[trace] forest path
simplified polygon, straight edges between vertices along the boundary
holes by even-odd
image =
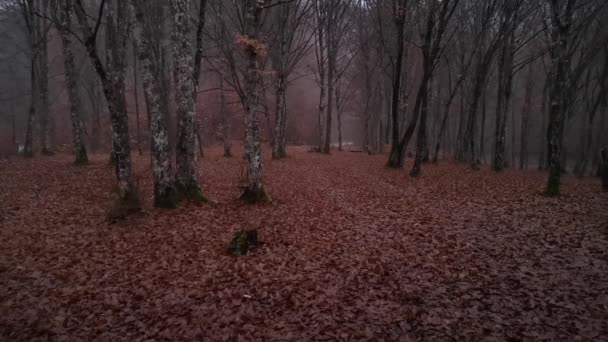
[[[0,337],[4,340],[137,340],[141,339],[204,340],[349,340],[380,338],[387,340],[564,340],[597,340],[607,335],[608,281],[608,197],[600,192],[597,179],[564,177],[564,195],[557,199],[541,196],[545,174],[508,170],[498,175],[487,169],[476,172],[449,162],[423,166],[423,176],[412,180],[405,171],[384,168],[386,156],[333,151],[331,156],[306,152],[304,147],[290,147],[286,160],[271,161],[265,153],[265,183],[274,202],[250,207],[237,201],[239,180],[245,175],[242,157],[222,158],[220,149],[212,148],[201,162],[201,177],[205,194],[217,203],[200,206],[184,205],[174,210],[152,209],[148,156],[134,156],[134,173],[145,201],[144,212],[112,226],[104,221],[104,210],[110,202],[113,175],[106,156],[95,156],[92,165],[73,167],[70,155],[0,162]],[[265,244],[253,254],[239,259],[225,255],[226,246],[236,229],[257,228]]]

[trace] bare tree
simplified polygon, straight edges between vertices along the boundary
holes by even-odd
[[[260,39],[261,16],[264,6],[268,5],[269,1],[248,0],[244,0],[244,34],[240,37],[239,42],[244,48],[246,56],[246,69],[244,83],[245,131],[245,155],[247,162],[247,181],[241,198],[248,202],[260,202],[267,201],[269,198],[263,187],[262,178],[262,161],[259,130],[259,125],[257,115],[259,101],[260,67],[260,56],[267,53],[266,46]]]
[[[71,34],[72,8],[72,0],[53,0],[53,21],[61,37],[64,61],[64,70],[70,105],[70,114],[72,129],[72,137],[75,160],[75,164],[84,164],[88,162],[88,158],[86,149],[83,138],[82,122],[81,117],[82,108],[79,90],[79,74],[75,65]]]
[[[420,116],[420,125],[418,132],[415,161],[412,169],[410,175],[414,177],[420,175],[424,151],[427,145],[426,126],[428,107],[428,86],[436,67],[438,61],[445,48],[445,44],[443,41],[447,26],[460,0],[445,0],[440,3],[436,1],[430,1],[422,47],[423,61],[423,77],[419,87],[418,94],[414,110],[414,118],[406,130],[400,142],[405,148],[416,124],[416,118]]]
[[[84,36],[83,41],[89,57],[101,82],[111,118],[112,134],[112,149],[115,162],[115,171],[118,182],[119,207],[127,209],[118,215],[125,215],[139,209],[139,201],[137,197],[132,179],[129,135],[126,102],[124,90],[124,68],[120,68],[124,63],[124,52],[126,48],[126,38],[127,10],[125,2],[119,1],[116,5],[115,22],[117,30],[114,36],[116,46],[106,46],[106,49],[112,50],[114,54],[112,60],[107,60],[105,65],[101,60],[96,43],[106,1],[102,0],[97,12],[98,12],[93,29],[89,24],[89,17],[86,12],[82,0],[75,0],[75,11]]]
[[[310,49],[310,42],[312,35],[305,25],[311,14],[313,2],[298,0],[278,5],[271,9],[271,32],[275,33],[269,43],[269,53],[276,73],[275,82],[275,117],[272,147],[272,155],[274,159],[280,159],[286,157],[286,145],[287,105],[287,89],[290,82],[290,76],[299,63],[306,55]]]
[[[144,91],[148,110],[149,129],[152,136],[152,170],[154,186],[154,203],[155,207],[174,208],[176,200],[175,196],[174,177],[170,157],[168,136],[165,118],[166,114],[162,113],[161,99],[162,95],[162,80],[157,77],[163,61],[162,55],[163,51],[161,39],[163,34],[162,19],[164,15],[164,7],[161,0],[133,0],[132,4],[134,9],[135,16],[140,27],[136,32],[135,37],[137,48],[137,54],[142,66]]]
[[[179,197],[196,201],[205,201],[200,187],[198,165],[196,149],[197,134],[196,123],[196,101],[197,87],[200,68],[201,49],[199,45],[200,38],[197,33],[197,47],[195,51],[196,59],[193,55],[192,43],[190,36],[193,30],[192,23],[189,16],[191,5],[189,0],[172,0],[174,25],[173,46],[173,52],[175,67],[175,75],[177,82],[176,100],[178,123],[178,129],[176,161],[177,167],[176,178]]]
[[[393,62],[394,70],[392,74],[392,100],[391,104],[392,126],[391,148],[388,161],[387,166],[394,168],[403,168],[405,150],[400,141],[400,134],[399,115],[401,87],[404,47],[404,37],[405,23],[408,0],[392,0],[393,18],[396,30],[397,36],[395,43],[396,45],[396,56]]]
[[[547,30],[549,38],[549,52],[551,59],[551,65],[549,97],[549,123],[547,131],[549,175],[546,191],[547,195],[552,196],[559,195],[560,179],[563,168],[562,159],[563,135],[566,116],[570,111],[576,98],[579,81],[584,72],[596,58],[601,50],[596,47],[607,41],[608,35],[600,30],[591,31],[596,28],[590,24],[601,15],[606,13],[606,2],[592,1],[580,3],[576,0],[559,1],[555,0],[547,0]],[[588,48],[580,48],[584,42]]]

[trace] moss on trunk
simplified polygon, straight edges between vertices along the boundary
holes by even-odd
[[[547,196],[552,197],[559,196],[560,192],[559,190],[560,184],[560,180],[559,176],[551,175],[550,174],[547,187],[545,193]]]
[[[141,211],[141,204],[140,200],[139,195],[136,190],[132,189],[123,196],[119,197],[107,213],[107,219],[112,222],[123,219],[130,215]]]
[[[271,198],[267,192],[266,192],[261,184],[253,187],[246,186],[240,198],[245,202],[250,204],[263,203],[271,202]]]
[[[208,199],[204,196],[200,187],[196,184],[181,184],[178,182],[175,187],[176,197],[176,201],[180,202],[185,200],[198,204],[208,203]]]
[[[177,195],[174,187],[167,187],[161,191],[155,191],[154,200],[154,206],[158,208],[165,208],[169,209],[176,208],[177,204]]]

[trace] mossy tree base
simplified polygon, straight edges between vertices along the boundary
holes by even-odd
[[[272,159],[277,160],[283,159],[286,158],[286,152],[284,151],[280,151],[275,153],[273,151],[272,158]]]
[[[232,255],[241,256],[246,255],[262,244],[263,242],[259,241],[257,235],[257,230],[242,230],[237,232],[236,232],[228,247],[227,252]]]
[[[139,195],[135,190],[131,190],[123,196],[118,198],[114,204],[107,213],[107,217],[109,221],[114,222],[118,220],[124,219],[128,216],[132,214],[137,213],[141,211],[141,204],[140,200]]]
[[[389,159],[386,165],[387,167],[396,169],[400,169],[404,167],[404,148],[400,146],[394,146],[396,147],[391,147],[391,151],[389,153]]]
[[[419,177],[421,174],[421,170],[420,166],[415,165],[411,171],[409,175],[413,178]]]
[[[271,198],[261,185],[253,187],[247,187],[249,186],[244,187],[244,191],[240,197],[240,199],[249,204],[264,203],[270,202]]]
[[[185,185],[177,183],[175,187],[175,194],[176,204],[183,201],[187,201],[199,204],[207,203],[208,199],[202,194],[202,191],[199,186],[194,184]]]
[[[163,190],[155,190],[154,199],[154,206],[157,208],[161,208],[172,209],[177,207],[177,196],[175,188],[171,187],[168,187]]]
[[[550,177],[547,187],[545,191],[545,195],[551,197],[555,197],[560,195],[559,187],[560,185],[559,179],[555,179],[555,177]]]

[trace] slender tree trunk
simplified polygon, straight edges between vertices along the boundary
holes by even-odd
[[[138,86],[138,79],[137,48],[136,44],[134,42],[133,47],[133,77],[134,97],[136,120],[136,137],[138,152],[140,156],[143,154],[142,145],[140,125],[139,97]]]
[[[16,116],[14,112],[14,109],[12,109],[11,120],[11,125],[12,131],[11,129],[12,134],[11,136],[11,140],[13,147],[14,151],[16,151],[18,150],[17,141],[16,122]]]
[[[532,104],[533,76],[533,72],[532,63],[530,63],[528,69],[528,74],[525,91],[525,95],[522,113],[521,135],[520,146],[520,153],[519,168],[522,170],[527,168],[528,162],[528,148],[527,144],[528,132],[528,122]]]
[[[64,64],[64,69],[70,103],[70,114],[72,129],[72,137],[75,160],[75,164],[84,164],[88,162],[88,158],[86,149],[82,135],[82,125],[80,115],[82,108],[80,95],[78,90],[79,86],[78,80],[79,76],[75,66],[73,53],[71,43],[70,31],[72,14],[71,8],[72,8],[71,0],[63,0],[66,2],[62,5],[61,14],[61,22],[58,26],[58,30],[61,36],[63,50]]]
[[[177,83],[176,100],[178,125],[177,130],[176,163],[177,168],[176,177],[176,183],[179,197],[199,201],[204,201],[199,181],[199,175],[196,148],[196,111],[194,97],[196,87],[193,77],[195,64],[192,51],[190,35],[192,30],[189,14],[191,10],[189,0],[172,0],[174,25],[173,44],[173,56]]]
[[[560,17],[560,6],[553,2],[551,3],[553,14],[553,22],[551,51],[552,67],[554,71],[552,81],[550,92],[549,107],[549,123],[547,133],[547,140],[549,159],[549,176],[546,190],[546,194],[550,196],[557,196],[560,192],[560,183],[562,168],[562,164],[561,160],[562,154],[563,135],[565,115],[567,111],[564,91],[568,80],[569,58],[566,50],[570,32],[570,23],[572,20],[572,9],[573,3],[568,1],[564,15]]]
[[[323,150],[324,153],[330,153],[331,146],[332,126],[332,117],[333,101],[335,89],[335,78],[334,80],[335,66],[336,65],[335,58],[336,52],[333,45],[332,37],[332,33],[330,29],[332,25],[328,22],[327,29],[327,55],[328,59],[327,82],[327,105],[326,126],[324,143]]]
[[[277,75],[275,99],[276,99],[275,119],[273,139],[273,144],[272,155],[273,159],[283,159],[286,155],[286,135],[285,137],[286,129],[286,117],[287,113],[286,100],[286,81],[284,71],[283,58],[281,58],[281,66],[279,66]]]
[[[550,74],[549,74],[545,83],[543,90],[543,94],[540,113],[541,115],[541,132],[547,132],[547,110],[546,105],[548,101],[550,80]],[[546,145],[541,144],[541,146],[538,161],[538,170],[545,170],[548,164],[546,153]]]
[[[464,149],[465,139],[464,135],[466,123],[465,112],[465,91],[464,86],[462,90],[461,88],[459,103],[459,121],[458,130],[456,138],[456,150],[454,156],[456,160],[460,161],[464,161],[465,159]]]
[[[512,85],[513,58],[514,30],[510,36],[505,38],[501,52],[499,64],[499,82],[497,98],[498,102],[496,112],[496,122],[495,141],[493,167],[494,171],[500,171],[504,168],[505,162],[506,138],[506,128],[507,116],[510,110]],[[509,13],[506,20],[511,21],[511,15]],[[513,120],[513,131],[514,133],[515,123]],[[511,147],[514,151],[515,146]]]
[[[232,134],[231,119],[229,113],[226,107],[226,100],[224,90],[224,83],[223,74],[221,73],[219,74],[220,90],[220,114],[222,117],[223,124],[222,127],[222,136],[224,153],[224,157],[231,157],[231,145],[232,139],[231,132]]]
[[[281,30],[278,57],[275,62],[276,62],[277,75],[275,93],[275,103],[276,101],[275,115],[274,132],[272,142],[272,155],[273,159],[283,159],[286,155],[286,129],[287,107],[286,101],[287,81],[287,54],[289,53],[287,43],[287,27],[285,30]],[[280,10],[287,11],[287,7],[285,6]],[[288,15],[284,12],[281,12],[281,15]]]
[[[421,173],[421,166],[423,161],[425,145],[427,144],[426,130],[426,126],[428,111],[428,86],[420,90],[423,92],[421,102],[422,100],[420,119],[420,124],[418,128],[417,144],[416,149],[416,153],[413,167],[410,173],[410,177],[418,177]]]
[[[245,107],[245,152],[247,163],[247,182],[241,199],[251,203],[268,201],[269,198],[263,187],[262,179],[263,171],[261,153],[259,126],[257,112],[259,98],[258,87],[260,82],[259,77],[259,57],[257,44],[260,25],[260,18],[263,4],[256,0],[247,0],[245,7],[245,22],[247,41],[245,45],[246,58],[247,64],[245,78],[245,97],[244,101]]]
[[[95,35],[88,24],[88,19],[80,1],[76,1],[76,14],[81,27],[85,34],[85,46],[90,59],[101,81],[111,118],[112,134],[112,154],[115,160],[115,171],[118,183],[119,205],[129,205],[123,206],[124,210],[121,216],[140,210],[139,201],[132,182],[131,173],[131,165],[127,110],[124,89],[124,69],[118,68],[116,61],[108,63],[106,71],[97,52]],[[120,3],[118,7],[117,17],[122,19],[126,17],[126,4]],[[123,53],[125,47],[118,44],[118,48],[114,50],[120,58]],[[118,34],[114,36],[115,40],[125,39]],[[115,85],[115,81],[122,82],[123,87]],[[114,26],[109,23],[109,27]]]
[[[162,15],[164,6],[156,0],[154,0],[145,5],[141,3],[135,7],[136,17],[141,27],[141,34],[136,37],[137,43],[137,54],[142,67],[144,92],[148,107],[149,129],[152,136],[152,151],[151,155],[152,161],[152,170],[154,186],[154,206],[165,208],[174,208],[176,203],[174,181],[165,116],[161,111],[166,109],[161,106],[162,90],[162,80],[156,77],[156,71],[162,69],[162,61],[155,57],[155,51],[159,50],[161,29],[160,25],[146,18],[143,7],[144,6]]]
[[[608,192],[608,146],[604,146],[601,151],[601,168],[600,166],[601,171],[602,187],[603,192]]]
[[[487,112],[487,99],[486,101],[487,96],[486,91],[484,91],[482,97],[482,110],[481,108],[482,114],[481,118],[480,147],[480,152],[481,160],[485,163],[486,158],[485,153],[485,140],[486,136],[485,131]]]
[[[34,125],[36,113],[36,105],[38,101],[38,97],[37,74],[37,65],[35,57],[32,57],[31,64],[30,76],[31,88],[31,97],[28,115],[26,131],[24,147],[23,155],[27,158],[30,158],[34,156],[33,143],[33,135]]]
[[[463,154],[462,154],[471,165],[473,169],[478,169],[478,157],[476,149],[475,151],[476,141],[476,137],[477,115],[480,98],[484,88],[488,69],[490,63],[486,60],[482,60],[478,66],[475,75],[473,87],[473,90],[470,97],[469,104],[466,127],[463,138],[464,142],[463,150]]]
[[[318,113],[318,131],[319,135],[318,144],[318,151],[320,152],[323,150],[325,137],[323,125],[323,116],[325,111],[326,83],[326,63],[325,52],[326,48],[325,35],[326,18],[325,9],[326,4],[319,1],[315,1],[314,4],[317,15],[317,25],[316,34],[317,42],[316,46],[318,73],[319,71],[319,86],[320,90],[319,94]]]
[[[41,17],[37,19],[41,22],[37,26],[39,30],[38,39],[38,55],[39,71],[38,75],[39,97],[38,115],[40,119],[40,132],[41,136],[40,140],[42,147],[42,155],[52,155],[53,153],[51,148],[50,135],[49,89],[48,74],[48,39],[47,35],[48,29],[45,24],[46,19],[48,16],[48,1],[40,1],[38,9],[40,12],[35,15]]]
[[[386,166],[393,168],[403,168],[405,154],[404,147],[400,141],[399,109],[400,105],[401,82],[402,66],[404,51],[404,34],[405,20],[404,15],[398,15],[395,21],[397,32],[396,48],[397,52],[395,62],[395,69],[393,73],[392,100],[391,106],[392,124],[392,128],[391,149],[389,153],[389,159]]]

